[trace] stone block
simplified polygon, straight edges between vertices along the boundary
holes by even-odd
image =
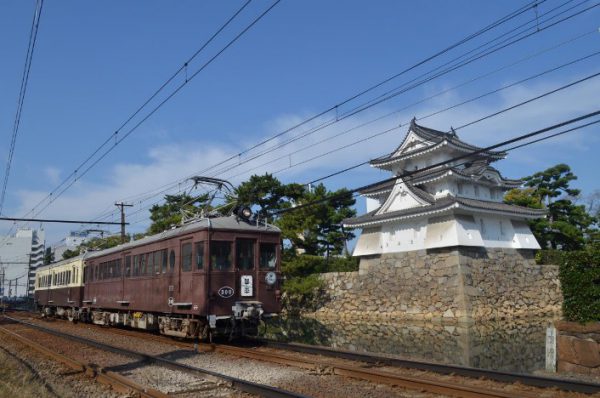
[[[600,366],[600,345],[591,339],[585,339],[575,338],[572,342],[572,346],[575,353],[577,357],[577,361],[575,363],[588,367],[596,367]]]
[[[584,366],[579,365],[564,361],[560,360],[559,360],[557,364],[557,370],[558,372],[567,373],[574,373],[583,374],[587,375],[590,374],[590,369]]]

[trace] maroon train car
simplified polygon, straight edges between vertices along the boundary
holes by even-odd
[[[85,283],[82,316],[93,323],[107,325],[124,325],[137,328],[158,330],[163,334],[181,337],[205,337],[220,334],[235,335],[256,333],[260,320],[280,313],[280,230],[274,226],[233,216],[225,217],[204,218],[164,232],[99,252],[90,253],[86,259],[84,271]]]
[[[46,316],[54,315],[67,318],[71,320],[76,320],[81,308],[84,287],[83,280],[83,272],[85,255],[53,263],[36,269],[34,289],[34,298],[39,310]]]

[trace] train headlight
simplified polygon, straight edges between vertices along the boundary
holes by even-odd
[[[234,211],[237,216],[242,218],[248,220],[252,217],[253,214],[251,208],[246,206],[242,207],[239,207]]]
[[[265,277],[265,282],[269,285],[274,285],[277,279],[276,273],[274,272],[268,272]]]

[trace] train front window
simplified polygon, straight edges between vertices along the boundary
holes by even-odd
[[[240,270],[250,270],[254,269],[254,241],[247,239],[239,239],[236,243],[236,249],[237,265]]]
[[[191,271],[192,265],[192,243],[186,243],[182,245],[181,254],[181,266],[183,272]]]
[[[276,244],[270,243],[260,243],[260,253],[259,260],[261,269],[270,269],[272,270],[276,268]]]
[[[212,269],[221,271],[230,269],[232,261],[232,246],[231,242],[221,241],[212,241],[210,245],[210,264]]]

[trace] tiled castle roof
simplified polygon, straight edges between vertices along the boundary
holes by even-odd
[[[419,216],[446,212],[455,209],[463,209],[468,211],[483,212],[498,212],[510,214],[525,218],[537,218],[542,216],[547,212],[543,209],[534,209],[497,202],[449,196],[439,198],[429,205],[410,208],[394,211],[382,214],[377,214],[377,209],[358,217],[343,220],[343,225],[352,228],[357,228],[369,225],[374,225],[397,220]]]
[[[414,117],[402,144],[394,151],[387,155],[371,160],[370,164],[375,167],[382,167],[406,159],[429,152],[445,145],[467,152],[481,151],[482,148],[467,143],[459,139],[456,132],[444,132],[418,125]],[[433,144],[425,147],[405,152],[399,155],[393,156],[400,148],[410,133],[411,131],[427,141],[433,142]],[[501,159],[506,156],[506,152],[498,151],[483,151],[477,155],[494,160]]]

